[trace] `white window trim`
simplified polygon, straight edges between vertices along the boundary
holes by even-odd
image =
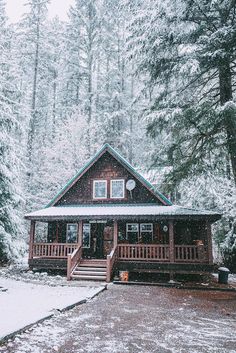
[[[101,179],[99,180],[93,180],[93,199],[107,199],[107,180]],[[96,197],[95,194],[95,184],[99,182],[101,182],[105,183],[105,196],[103,197]]]
[[[110,198],[113,199],[121,199],[125,198],[125,180],[123,179],[111,179],[110,182]],[[116,196],[112,196],[112,191],[113,191],[112,189],[112,185],[114,181],[122,181],[123,183],[123,196],[119,197]]]
[[[87,249],[91,247],[91,224],[89,223],[84,223],[83,226],[86,224],[87,225],[89,225],[89,246],[83,246],[83,234],[84,234],[82,231],[82,248],[87,248]]]
[[[140,238],[142,236],[142,232],[147,232],[151,233],[152,239],[153,242],[153,223],[140,223]],[[151,225],[151,230],[148,230],[142,231],[141,228],[142,225]]]
[[[138,234],[138,241],[140,236],[139,231],[139,223],[126,223],[126,238],[128,241],[128,233],[130,233],[137,232]],[[130,225],[134,225],[134,224],[138,226],[137,229],[138,230],[128,230],[128,226]]]
[[[76,235],[77,233],[76,238],[76,242],[75,243],[79,242],[78,241],[78,224],[76,223],[67,223],[66,228],[66,243],[68,243],[68,229],[69,227],[67,226],[76,225]]]

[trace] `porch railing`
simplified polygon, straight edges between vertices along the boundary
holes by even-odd
[[[67,280],[70,280],[71,278],[71,276],[74,270],[80,261],[82,257],[82,247],[81,245],[77,245],[79,246],[74,250],[72,254],[68,254],[67,259]]]
[[[35,243],[33,244],[32,245],[32,252],[31,256],[32,258],[36,257],[51,258],[67,258],[67,255],[71,253],[78,247],[78,244],[64,243]]]
[[[169,244],[118,244],[116,248],[115,253],[111,252],[111,261],[118,259],[119,260],[131,260],[149,261],[170,262],[170,249]],[[78,248],[78,244],[64,243],[33,243],[30,248],[30,258],[62,258],[66,259],[68,255],[73,253]],[[174,262],[190,263],[193,262],[197,263],[204,262],[208,262],[208,253],[207,248],[203,245],[174,245]]]
[[[175,245],[175,262],[205,262],[203,261],[207,260],[207,255],[206,248],[202,245],[197,246],[195,245]]]
[[[117,260],[118,254],[118,248],[116,245],[112,250],[110,254],[108,256],[107,254],[107,259],[106,276],[106,281],[109,282],[110,282],[110,278],[111,279],[115,264]]]
[[[118,256],[119,260],[143,260],[164,261],[169,261],[169,245],[144,244],[119,244],[118,247]]]
[[[163,262],[170,262],[170,249],[169,245],[143,244],[118,244],[118,260],[136,260],[145,261],[149,260]],[[188,263],[195,262],[193,263],[207,262],[207,248],[203,246],[191,245],[174,245],[174,262],[181,262]]]

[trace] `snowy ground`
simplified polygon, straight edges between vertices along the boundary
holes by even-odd
[[[109,285],[108,289],[92,300],[65,313],[60,313],[49,320],[35,326],[27,332],[17,336],[15,340],[9,342],[0,348],[0,353],[51,353],[55,352],[64,353],[170,353],[236,353],[236,294],[227,292],[177,290],[179,289],[144,286],[131,286]]]
[[[58,276],[49,276],[45,273],[41,274],[25,273],[16,273],[12,276],[10,269],[5,269],[0,272],[0,339],[12,333],[53,313],[57,310],[61,310],[82,300],[90,298],[99,292],[105,286],[101,284],[78,282],[66,282],[64,277]]]

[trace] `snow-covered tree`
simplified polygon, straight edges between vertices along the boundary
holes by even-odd
[[[217,157],[214,162],[226,163],[227,156],[230,163],[231,174],[236,179],[236,136],[234,90],[234,78],[236,35],[235,3],[231,1],[180,0],[163,2],[150,0],[143,4],[139,2],[137,6],[132,6],[133,16],[129,28],[131,33],[128,44],[131,56],[136,58],[137,69],[147,76],[147,86],[152,88],[152,100],[148,114],[149,120],[149,131],[154,137],[163,130],[169,134],[169,141],[165,148],[167,164],[175,161],[172,176],[175,182],[186,176],[193,170],[201,172],[208,164],[210,154],[217,149]]]
[[[22,247],[17,244],[17,239],[21,239],[23,234],[22,219],[22,207],[24,203],[22,196],[22,171],[23,167],[19,150],[21,124],[23,120],[21,115],[20,96],[20,92],[17,86],[18,78],[16,74],[17,70],[16,64],[14,61],[14,50],[12,47],[12,42],[13,33],[7,23],[5,12],[5,6],[4,1],[0,0],[0,262],[5,262],[10,260],[14,260],[18,257]]]

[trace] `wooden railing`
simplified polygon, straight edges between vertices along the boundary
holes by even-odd
[[[64,243],[34,243],[31,248],[32,254],[31,253],[31,258],[37,257],[52,258],[67,258],[68,254],[73,252],[78,246],[78,244]]]
[[[195,245],[175,245],[175,262],[203,262],[206,260],[207,256],[206,248],[202,245],[197,246]]]
[[[67,259],[67,280],[69,280],[71,279],[71,275],[73,271],[77,265],[80,261],[82,257],[82,247],[80,244],[73,252],[72,254],[68,254]]]
[[[118,259],[121,260],[143,260],[164,261],[169,261],[169,245],[146,244],[145,244],[119,244],[118,247]]]
[[[112,250],[110,254],[108,255],[107,256],[107,264],[106,281],[109,282],[110,282],[114,268],[115,264],[117,260],[118,252],[118,248],[116,245]]]

